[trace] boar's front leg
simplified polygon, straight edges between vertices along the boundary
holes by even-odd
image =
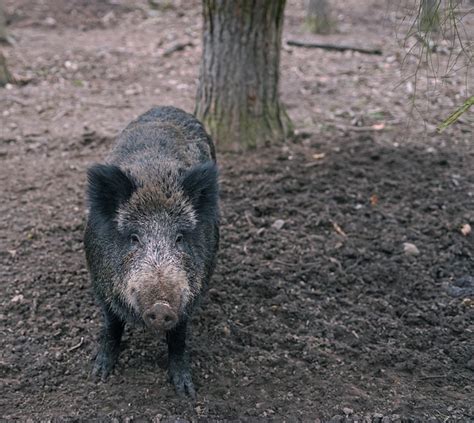
[[[100,377],[102,381],[105,381],[113,369],[118,359],[120,348],[120,343],[124,328],[124,322],[106,307],[103,308],[104,321],[99,340],[98,351],[95,357],[95,362],[92,371],[92,375],[95,377]]]
[[[169,367],[168,369],[170,380],[173,384],[176,391],[180,396],[186,394],[194,399],[196,394],[192,380],[188,353],[186,349],[186,337],[187,321],[185,320],[178,324],[175,328],[167,332],[166,335],[168,346],[168,353]]]

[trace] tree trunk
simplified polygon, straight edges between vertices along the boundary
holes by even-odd
[[[329,6],[327,0],[308,0],[307,13],[306,20],[306,24],[309,30],[314,33],[322,34],[326,34],[330,33],[332,29],[334,24],[332,20]]]
[[[426,33],[436,31],[438,30],[440,20],[439,15],[439,9],[441,0],[421,0],[419,20],[419,30]]]
[[[6,22],[6,18],[4,13],[3,2],[0,0],[0,43],[9,43],[9,41],[6,28],[7,27]]]
[[[2,53],[0,51],[0,87],[4,86],[8,83],[13,83],[14,79],[8,70],[7,66],[6,61]]]
[[[260,0],[256,2],[251,0],[203,0],[203,16],[204,20],[203,49],[196,103],[196,116],[203,122],[221,150],[243,150],[283,139],[291,132],[291,124],[289,118],[279,100],[279,65],[285,0]]]

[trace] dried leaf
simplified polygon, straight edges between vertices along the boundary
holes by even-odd
[[[371,206],[376,206],[378,204],[379,200],[378,196],[376,194],[372,194],[370,198],[370,202]]]
[[[379,122],[381,123],[373,124],[371,127],[372,129],[377,131],[382,130],[385,128],[385,123],[383,122]]]

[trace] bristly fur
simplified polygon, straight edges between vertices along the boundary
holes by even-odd
[[[184,175],[182,185],[185,193],[190,199],[197,215],[199,219],[212,222],[216,222],[218,218],[216,214],[218,211],[217,202],[218,204],[218,169],[214,162],[210,161],[199,165],[191,169]]]
[[[124,301],[124,293],[130,292],[127,286],[130,275],[142,271],[148,275],[153,270],[145,263],[155,263],[160,266],[179,265],[186,271],[188,283],[180,282],[181,286],[188,285],[190,294],[187,298],[191,301],[185,312],[191,312],[194,299],[198,299],[200,290],[206,286],[214,267],[216,253],[218,246],[218,174],[213,143],[199,122],[192,116],[178,109],[170,107],[159,107],[151,110],[132,122],[119,137],[105,165],[94,165],[88,172],[89,183],[88,192],[90,211],[85,238],[87,259],[95,292],[98,298],[125,319],[131,314],[134,318],[138,311],[131,306],[135,301]],[[149,251],[159,256],[146,258],[126,249],[127,235],[133,232],[144,234],[150,244]],[[177,232],[184,232],[189,246],[189,258],[180,260],[173,250],[172,244]],[[150,286],[155,282],[151,280],[145,285]]]
[[[87,194],[89,206],[91,211],[96,213],[106,219],[113,218],[120,204],[124,203],[129,199],[136,188],[135,183],[118,167],[114,165],[109,165],[97,164],[88,169],[88,187]]]
[[[136,119],[121,133],[105,164],[93,166],[88,173],[89,184],[88,188],[89,214],[84,239],[87,262],[95,295],[104,312],[104,324],[93,372],[105,378],[113,368],[118,357],[124,325],[128,321],[141,323],[156,331],[165,331],[168,344],[170,377],[178,392],[194,393],[186,346],[186,329],[191,314],[208,283],[214,270],[219,239],[218,176],[213,142],[197,119],[181,110],[171,107],[156,107]],[[161,316],[172,320],[169,326],[155,316],[157,303],[165,303],[170,314]]]

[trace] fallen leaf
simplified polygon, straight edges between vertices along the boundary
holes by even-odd
[[[471,233],[472,229],[470,225],[471,224],[463,224],[461,228],[461,233],[465,236],[469,235]]]
[[[372,194],[370,198],[370,202],[371,206],[376,206],[378,203],[379,199],[377,195],[376,194]]]
[[[371,127],[372,129],[377,131],[382,130],[385,128],[385,123],[383,122],[379,122],[381,123],[373,124]]]

